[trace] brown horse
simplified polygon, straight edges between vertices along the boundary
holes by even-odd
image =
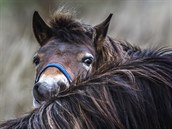
[[[77,76],[84,76],[88,75],[99,68],[99,66],[110,61],[114,61],[118,62],[128,57],[123,51],[121,46],[120,48],[120,43],[113,43],[112,39],[106,36],[107,34],[108,28],[112,14],[110,14],[108,18],[100,24],[93,27],[79,22],[73,19],[71,15],[66,15],[59,13],[50,18],[48,25],[44,22],[36,11],[33,16],[33,27],[34,33],[41,47],[36,53],[34,57],[33,62],[35,63],[37,72],[35,81],[35,85],[33,89],[33,93],[34,99],[33,103],[36,108],[42,103],[48,99],[56,95],[60,92],[65,90],[69,87],[71,82],[77,78]]]
[[[163,50],[153,51],[142,51],[129,47],[125,49],[136,59],[129,60],[123,64],[112,62],[103,66],[81,81],[79,77],[77,82],[73,84],[66,90],[58,94],[58,96],[51,98],[40,106],[30,113],[22,117],[4,122],[5,123],[0,124],[0,129],[171,129],[172,127],[172,51]]]
[[[27,115],[22,117],[5,122],[0,125],[0,129],[172,129],[172,50],[164,49],[148,49],[142,50],[138,47],[134,47],[128,43],[115,40],[107,36],[108,27],[112,14],[102,23],[94,27],[81,23],[73,19],[71,16],[59,13],[52,17],[48,26],[46,25],[36,11],[33,20],[33,26],[35,34],[41,46],[34,58],[34,62],[37,68],[37,74],[33,91],[33,93],[35,100],[36,109]]]

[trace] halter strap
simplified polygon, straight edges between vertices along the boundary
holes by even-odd
[[[50,63],[52,64],[46,64],[48,65],[44,68],[42,70],[36,78],[35,81],[36,84],[38,82],[41,75],[47,68],[51,67],[55,67],[61,71],[65,76],[68,80],[70,83],[72,80],[69,74],[62,65],[54,63]]]

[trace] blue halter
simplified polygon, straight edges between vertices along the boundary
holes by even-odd
[[[70,76],[63,66],[62,66],[59,64],[52,63],[50,64],[46,64],[48,65],[44,68],[42,70],[38,76],[36,77],[35,82],[36,84],[38,82],[41,75],[47,68],[51,67],[55,67],[61,71],[65,76],[68,80],[70,83],[72,80]]]

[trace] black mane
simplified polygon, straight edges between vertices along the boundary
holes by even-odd
[[[123,49],[129,56],[128,60],[122,63],[118,62],[109,62],[106,64],[102,64],[102,66],[90,76],[82,80],[78,79],[70,88],[63,92],[62,92],[56,97],[43,104],[40,108],[36,109],[26,116],[8,121],[0,125],[1,129],[13,128],[18,129],[26,128],[43,129],[55,128],[60,129],[171,129],[172,127],[172,51],[167,49],[151,50],[142,50],[126,44],[121,44]]]

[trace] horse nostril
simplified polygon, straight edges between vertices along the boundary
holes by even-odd
[[[33,89],[33,94],[34,98],[38,101],[43,101],[47,98],[48,98],[50,94],[48,89],[47,88],[44,84],[37,82],[39,83],[36,83]]]

